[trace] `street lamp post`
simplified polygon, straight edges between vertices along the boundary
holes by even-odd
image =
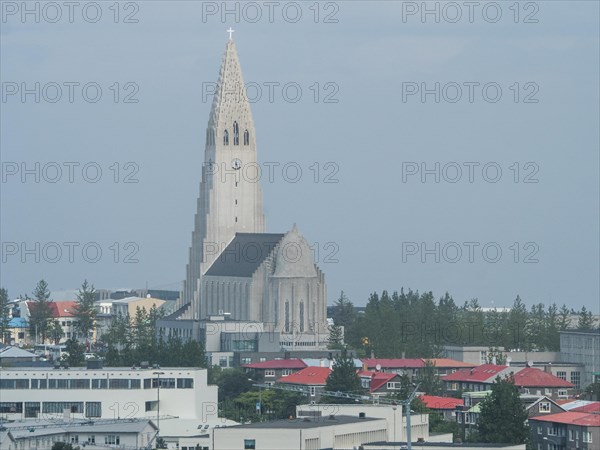
[[[414,388],[412,392],[406,400],[401,401],[401,403],[406,409],[406,425],[407,429],[406,436],[407,446],[408,450],[412,450],[412,439],[411,420],[411,416],[410,405],[412,401],[415,397],[420,384],[419,382]]]
[[[160,375],[166,374],[164,372],[156,371],[152,373],[157,376],[157,442],[160,435]]]

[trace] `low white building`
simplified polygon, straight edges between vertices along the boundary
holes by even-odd
[[[261,422],[224,428],[213,429],[212,450],[250,449],[259,450],[272,450],[291,449],[316,450],[325,448],[334,449],[351,449],[370,442],[383,442],[387,440],[387,420],[367,417],[351,416],[339,416],[315,418],[301,418],[268,422]]]
[[[217,396],[218,387],[207,385],[207,370],[196,368],[102,368],[98,369],[86,368],[61,369],[24,367],[22,368],[0,368],[0,419],[10,420],[33,419],[48,419],[67,416],[73,419],[95,419],[156,418],[159,412],[161,416],[176,416],[181,418],[206,420],[218,417]]]
[[[401,404],[396,406],[380,404],[305,404],[296,407],[296,416],[299,418],[311,418],[323,420],[331,415],[359,416],[363,415],[370,418],[385,419],[387,432],[385,441],[394,442],[400,442],[406,439],[406,417],[403,413]],[[429,414],[411,414],[411,436],[414,441],[418,439],[429,440]],[[452,442],[452,435],[447,435],[448,442]]]
[[[1,424],[14,440],[5,442],[13,447],[0,447],[4,450],[12,449],[17,450],[50,450],[56,441],[70,443],[75,447],[82,447],[87,450],[126,449],[138,449],[145,448],[155,440],[157,433],[157,426],[150,419],[125,419],[117,421],[111,420],[88,421],[68,420],[27,420],[5,423]]]

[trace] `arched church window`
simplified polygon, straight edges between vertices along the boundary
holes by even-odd
[[[234,122],[233,127],[233,145],[239,145],[239,127],[237,122]]]
[[[223,144],[225,145],[229,145],[229,135],[228,130],[224,130],[223,139]]]
[[[244,135],[244,144],[245,146],[249,145],[249,134],[248,130],[245,130]]]
[[[304,302],[300,302],[299,307],[299,326],[300,332],[304,332]]]

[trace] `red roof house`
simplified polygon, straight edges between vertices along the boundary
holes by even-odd
[[[451,397],[432,396],[428,395],[423,395],[419,397],[427,407],[427,408],[435,410],[455,410],[457,406],[464,406],[464,400]]]
[[[280,378],[276,381],[279,383],[291,384],[309,386],[325,386],[327,379],[333,370],[326,367],[313,367],[311,366],[289,375]]]

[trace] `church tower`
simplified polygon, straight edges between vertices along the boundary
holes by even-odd
[[[259,185],[260,171],[257,161],[255,129],[236,48],[230,34],[222,61],[206,132],[205,154],[191,246],[187,265],[181,305],[191,304],[183,315],[190,319],[198,319],[202,299],[199,293],[202,276],[237,233],[263,233],[265,229],[262,192]]]

